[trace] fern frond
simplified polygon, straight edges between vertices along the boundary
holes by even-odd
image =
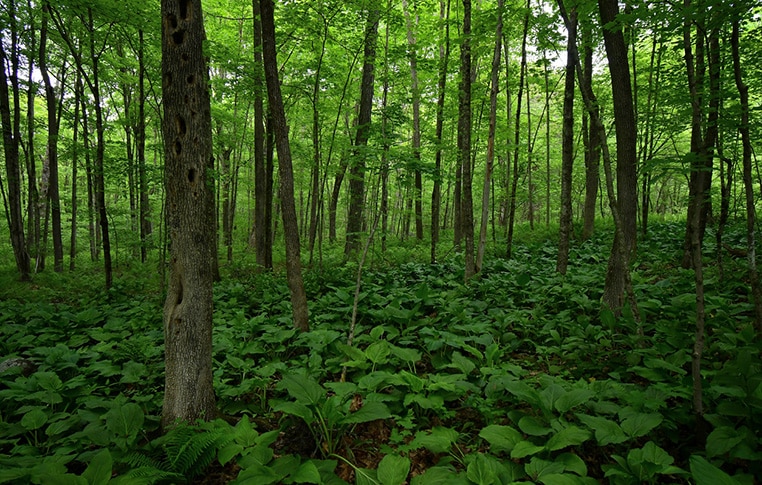
[[[215,458],[218,450],[232,441],[232,436],[228,429],[211,426],[200,427],[188,426],[179,426],[168,433],[163,444],[167,458],[168,469],[185,476],[191,478],[203,472],[212,462]]]

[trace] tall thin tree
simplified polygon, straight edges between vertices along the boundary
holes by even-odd
[[[471,0],[463,0],[463,26],[460,53],[460,81],[458,131],[457,139],[458,145],[458,162],[462,175],[462,196],[461,203],[463,236],[465,244],[465,278],[467,282],[476,272],[474,253],[474,234],[471,157],[471,131],[472,123],[471,100],[472,71],[471,32]]]

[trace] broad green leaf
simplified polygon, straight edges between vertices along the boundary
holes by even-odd
[[[377,365],[384,364],[388,361],[388,357],[390,353],[389,344],[384,340],[380,340],[369,345],[365,351],[365,354],[370,361]]]
[[[525,433],[532,436],[544,436],[552,432],[552,429],[539,419],[535,417],[531,416],[524,416],[519,420],[518,425],[521,430]]]
[[[444,453],[448,451],[453,443],[458,439],[459,433],[451,428],[441,427],[435,427],[429,432],[423,431],[419,431],[416,435],[414,439],[410,444],[412,449],[425,448],[434,453]]]
[[[553,461],[541,459],[537,457],[532,457],[530,461],[524,467],[525,471],[531,478],[536,480],[545,475],[558,474],[562,473],[564,470],[564,464]]]
[[[87,481],[88,485],[103,485],[108,483],[111,478],[113,470],[112,471],[113,462],[112,457],[108,449],[104,449],[93,457],[88,466],[82,475]]]
[[[458,351],[454,351],[451,358],[452,360],[452,366],[459,370],[466,375],[470,374],[476,367],[476,366],[471,360],[464,356]]]
[[[555,406],[555,402],[562,396],[567,392],[559,385],[554,383],[542,389],[539,394],[543,405],[543,411],[552,411]]]
[[[576,414],[579,420],[591,429],[595,431],[595,437],[599,445],[604,446],[611,444],[618,444],[627,441],[628,437],[616,422],[608,419],[597,416],[593,416],[581,414]]]
[[[663,422],[663,417],[661,414],[653,413],[638,413],[623,420],[621,424],[622,431],[632,438],[642,437]]]
[[[289,374],[284,376],[277,386],[278,389],[285,389],[291,397],[301,403],[309,405],[317,405],[321,404],[325,397],[325,390],[313,378],[300,374]]]
[[[550,451],[556,451],[571,446],[576,446],[586,441],[591,437],[591,433],[587,430],[582,429],[576,426],[570,426],[562,430],[548,440],[546,444],[546,449]]]
[[[522,440],[522,435],[516,430],[513,427],[501,425],[489,425],[481,430],[479,436],[487,441],[490,445],[490,450],[494,453],[498,453],[502,451],[509,452],[513,449],[518,442]]]
[[[706,443],[706,453],[709,458],[725,454],[741,442],[742,442],[745,436],[745,433],[739,433],[739,431],[734,428],[727,426],[723,426],[712,431],[707,438]]]
[[[293,483],[321,483],[320,473],[317,467],[313,461],[309,460],[301,464],[295,472],[289,476],[289,481]]]
[[[697,485],[739,485],[741,483],[702,457],[697,455],[690,456],[690,470],[693,478]]]
[[[40,474],[34,481],[34,483],[41,483],[47,485],[88,485],[87,479],[73,474],[63,473],[61,474],[55,473],[49,474]]]
[[[556,473],[542,476],[538,478],[538,481],[544,485],[584,485],[587,483],[597,484],[598,482],[593,479],[586,480],[579,476],[567,474],[560,474]]]
[[[314,423],[315,417],[313,411],[308,408],[305,404],[299,402],[281,401],[272,400],[271,403],[271,407],[274,411],[278,411],[301,418],[308,424]]]
[[[389,454],[384,457],[378,465],[377,470],[377,478],[382,485],[400,485],[405,482],[410,470],[411,463],[409,458],[393,454]]]
[[[19,479],[23,478],[28,478],[31,472],[30,468],[10,468],[8,469],[0,469],[0,484],[5,483],[21,483],[26,482]]]
[[[498,469],[496,459],[488,455],[481,453],[477,453],[474,459],[468,464],[466,476],[470,481],[475,483],[478,485],[492,485],[498,481]]]
[[[394,345],[390,345],[390,349],[391,353],[401,360],[405,362],[413,364],[421,360],[422,354],[417,350],[409,348],[399,347]]]
[[[378,485],[376,473],[376,470],[374,470],[360,467],[355,469],[355,485]]]
[[[21,424],[23,428],[30,431],[41,428],[47,421],[47,416],[43,410],[36,408],[31,410],[24,415],[21,420]]]
[[[271,467],[255,463],[240,472],[237,479],[233,483],[239,485],[268,485],[280,481],[283,477],[274,472]]]
[[[436,466],[426,470],[423,474],[413,477],[411,481],[411,485],[468,485],[472,483],[464,476],[449,468],[440,466]]]
[[[387,406],[383,403],[375,401],[369,401],[364,403],[360,409],[353,413],[351,413],[342,419],[342,422],[348,424],[362,423],[382,419],[387,419],[391,417],[391,413]]]
[[[511,458],[517,459],[536,454],[540,452],[545,450],[545,446],[538,446],[530,442],[526,441],[519,441],[516,445],[511,452]]]
[[[241,454],[244,448],[241,444],[236,443],[232,443],[225,446],[218,450],[218,460],[221,465],[225,465],[226,464],[237,455]]]
[[[106,424],[107,428],[119,437],[125,438],[137,435],[143,425],[144,419],[144,414],[140,406],[135,403],[126,403],[122,405],[117,405],[107,412],[105,416]]]
[[[565,471],[570,471],[584,478],[587,474],[587,467],[585,463],[578,455],[571,453],[562,453],[555,458],[555,462],[563,464]]]
[[[541,399],[537,391],[524,383],[516,380],[500,380],[501,384],[505,387],[505,390],[527,403],[535,407],[542,407]]]
[[[588,389],[574,389],[567,392],[557,399],[554,404],[555,409],[561,413],[565,413],[575,407],[589,401],[595,394],[594,392]]]

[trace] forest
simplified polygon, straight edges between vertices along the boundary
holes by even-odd
[[[762,67],[754,59],[762,49],[762,5],[755,1],[525,0],[59,0],[0,0],[0,122],[2,133],[0,184],[5,220],[0,231],[0,484],[354,484],[363,485],[640,484],[753,485],[762,483],[762,289],[757,265],[762,178],[756,156],[762,137]]]

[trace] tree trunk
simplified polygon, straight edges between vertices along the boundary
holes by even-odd
[[[25,151],[27,183],[27,247],[31,252],[36,261],[34,272],[43,272],[46,255],[42,247],[41,232],[41,215],[40,208],[45,206],[45,201],[40,201],[36,163],[35,136],[36,127],[35,116],[35,108],[37,97],[37,84],[35,80],[35,75],[38,70],[33,64],[34,57],[29,56],[27,98],[27,146]],[[35,52],[35,27],[33,19],[29,26],[30,34],[27,38],[30,40],[29,53]]]
[[[136,150],[139,191],[139,203],[141,255],[141,262],[145,263],[147,259],[148,239],[152,232],[149,197],[149,192],[147,178],[145,152],[146,133],[145,114],[145,102],[146,98],[145,89],[145,80],[146,74],[144,54],[144,33],[141,28],[139,31],[138,68],[138,119],[136,125]]]
[[[573,55],[577,40],[577,11],[574,7],[570,13],[570,26],[568,34],[567,61],[565,76],[564,103],[563,108],[561,188],[559,232],[559,243],[556,270],[560,273],[566,275],[568,264],[571,235],[573,231],[572,218],[572,179],[574,152],[574,107],[575,85],[575,59]]]
[[[345,257],[355,253],[359,248],[359,234],[362,228],[364,201],[364,184],[366,165],[364,150],[368,141],[370,129],[374,84],[375,53],[380,15],[377,5],[370,5],[365,33],[364,60],[361,88],[360,107],[358,118],[356,136],[349,171],[350,175],[349,186],[349,212],[348,217],[345,250]]]
[[[79,132],[79,109],[83,99],[82,92],[81,74],[77,71],[76,75],[74,99],[74,110],[72,132],[72,178],[71,201],[71,229],[69,254],[70,258],[69,269],[72,273],[76,267],[77,229],[77,224],[78,202],[77,198],[78,186],[78,178],[79,146],[78,142]]]
[[[58,153],[59,119],[57,115],[57,100],[47,67],[47,55],[48,9],[46,5],[43,9],[43,15],[40,38],[39,67],[44,82],[47,108],[48,130],[47,156],[50,168],[48,197],[50,205],[54,255],[54,272],[63,272],[64,258],[63,252],[58,167]]]
[[[301,272],[300,245],[294,196],[292,161],[288,136],[288,128],[281,94],[276,51],[273,0],[261,0],[260,6],[262,19],[262,38],[264,67],[273,131],[278,153],[279,175],[279,191],[286,249],[286,262],[288,283],[291,295],[292,311],[295,328],[305,331],[309,330],[307,301]]]
[[[440,40],[439,53],[439,65],[438,96],[436,112],[436,144],[434,183],[432,192],[431,221],[431,263],[435,264],[440,231],[440,219],[442,168],[442,145],[446,83],[450,50],[449,33],[449,23],[450,1],[440,0],[440,20],[441,24],[440,33],[444,37]]]
[[[162,68],[164,117],[162,123],[165,145],[165,174],[167,227],[171,242],[169,283],[164,308],[165,354],[166,369],[162,424],[165,430],[180,421],[193,423],[197,419],[209,420],[216,417],[212,372],[212,333],[214,262],[216,256],[213,182],[210,178],[213,172],[213,155],[208,73],[202,47],[205,36],[200,2],[190,2],[186,0],[161,0],[162,28]]]
[[[462,227],[465,244],[465,280],[468,281],[476,272],[474,256],[474,230],[472,190],[471,149],[471,127],[472,123],[471,96],[471,0],[463,0],[463,36],[461,42],[461,55],[459,103],[458,132],[458,164],[461,168],[462,174]]]
[[[600,179],[600,141],[597,136],[597,130],[593,123],[588,124],[589,115],[586,110],[583,115],[581,130],[585,149],[584,157],[585,163],[585,194],[583,214],[583,239],[587,240],[592,236],[594,229],[597,196]],[[581,89],[592,91],[593,62],[592,37],[592,30],[589,22],[585,20],[582,24],[582,42],[584,46],[584,77],[579,81],[589,84]],[[600,109],[595,105],[596,112]]]
[[[421,141],[420,118],[420,90],[418,82],[417,61],[417,51],[415,34],[414,29],[418,24],[418,17],[416,12],[414,22],[411,17],[407,0],[402,0],[403,11],[406,19],[409,63],[410,63],[412,105],[413,113],[413,129],[412,138],[414,165],[414,192],[416,231],[416,237],[419,241],[423,239],[422,194],[422,176],[420,167],[421,161]]]
[[[268,196],[269,179],[267,173],[265,157],[265,136],[264,87],[262,56],[261,50],[262,40],[262,32],[260,8],[260,0],[252,0],[253,18],[254,80],[254,145],[255,187],[255,207],[254,224],[256,260],[259,270],[272,269],[272,244],[270,243],[271,225],[267,216],[268,209],[271,205],[271,200]]]
[[[489,120],[485,173],[483,187],[479,241],[475,266],[475,272],[481,272],[486,246],[487,228],[489,220],[490,197],[491,179],[493,166],[497,116],[497,98],[499,90],[499,72],[501,57],[504,0],[498,0],[497,11],[497,19],[495,43],[492,62],[491,79]]]
[[[26,244],[23,224],[21,194],[21,183],[19,149],[21,140],[20,125],[19,90],[18,73],[19,69],[18,34],[16,30],[16,20],[15,2],[11,0],[8,4],[11,43],[10,48],[10,56],[6,53],[4,41],[0,43],[0,122],[2,122],[3,142],[8,189],[9,223],[11,241],[16,263],[16,267],[22,282],[30,279],[31,266]],[[6,66],[10,66],[10,72],[6,74]],[[10,85],[12,93],[8,93]],[[11,94],[13,101],[11,109]]]
[[[758,335],[762,335],[762,290],[760,284],[756,258],[756,246],[755,229],[756,219],[754,193],[754,188],[752,178],[752,160],[753,150],[751,142],[749,114],[749,89],[743,79],[740,59],[739,42],[740,19],[736,17],[733,22],[731,41],[735,82],[738,90],[741,108],[741,117],[739,129],[742,138],[743,152],[743,176],[745,192],[746,212],[746,224],[747,256],[755,314],[754,324]]]
[[[311,262],[318,231],[320,213],[319,209],[322,205],[323,200],[320,181],[321,151],[320,135],[321,131],[320,129],[321,125],[319,108],[321,71],[328,37],[328,20],[322,17],[323,23],[323,34],[321,42],[321,49],[317,61],[317,65],[312,93],[312,122],[313,165],[311,172],[311,194],[310,215],[308,245]]]
[[[527,40],[529,28],[530,8],[530,0],[527,0],[527,5],[524,20],[522,39],[522,48],[520,74],[518,86],[517,103],[515,115],[514,136],[514,145],[512,175],[511,186],[509,198],[508,231],[506,246],[506,256],[509,260],[512,255],[512,244],[515,221],[516,203],[516,196],[518,181],[518,166],[519,150],[520,128],[520,120],[524,83],[527,67]]]
[[[614,239],[608,265],[603,297],[603,303],[616,312],[621,310],[624,304],[624,298],[627,287],[625,272],[629,273],[628,265],[636,247],[637,199],[637,155],[636,151],[637,131],[635,123],[630,74],[628,63],[628,50],[621,30],[610,26],[616,22],[619,14],[617,0],[599,0],[598,2],[612,86],[617,86],[612,91],[616,137],[617,162],[616,177],[618,211],[620,216],[621,227]]]

